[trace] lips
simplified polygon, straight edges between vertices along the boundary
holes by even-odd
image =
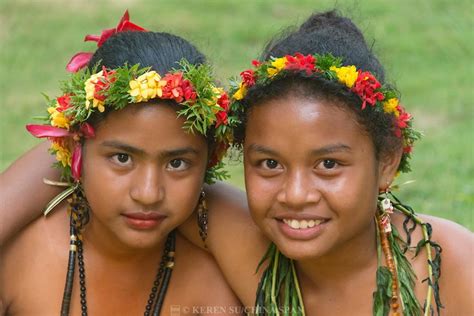
[[[132,212],[128,213],[121,214],[124,216],[125,221],[131,228],[141,230],[153,229],[157,226],[164,220],[166,216],[156,212]]]

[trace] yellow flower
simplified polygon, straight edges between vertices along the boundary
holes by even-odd
[[[358,76],[357,68],[353,65],[349,66],[347,66],[341,67],[332,66],[331,65],[330,70],[335,71],[339,81],[340,82],[344,84],[349,88],[352,88]]]
[[[399,100],[396,98],[390,98],[390,99],[384,102],[383,103],[383,108],[385,113],[394,113],[395,116],[398,117],[400,113],[397,107],[399,104]]]
[[[72,159],[70,151],[57,142],[53,142],[51,146],[51,148],[55,153],[57,162],[58,161],[62,163],[63,167],[69,166],[71,165],[71,161]]]
[[[55,127],[64,128],[69,129],[69,125],[70,121],[68,117],[65,116],[63,112],[61,112],[57,111],[55,107],[50,107],[46,110],[50,113],[51,123],[51,125]]]
[[[241,82],[239,86],[239,89],[234,93],[233,97],[235,100],[239,100],[243,99],[247,91],[247,87]]]
[[[272,77],[274,76],[282,70],[285,66],[287,61],[286,57],[282,57],[274,60],[271,64],[272,68],[271,67],[267,68],[268,77]]]
[[[105,108],[104,105],[104,101],[99,100],[95,98],[94,99],[95,88],[95,84],[97,84],[97,82],[103,78],[103,71],[101,71],[93,75],[88,79],[87,79],[85,83],[86,101],[85,105],[88,110],[91,105],[91,100],[92,102],[92,107],[97,107],[100,112],[104,112]]]
[[[166,83],[166,81],[162,81],[160,75],[154,71],[150,71],[145,73],[140,76],[135,80],[131,80],[129,84],[130,88],[128,92],[134,99],[136,103],[147,101],[154,98],[162,96],[162,88]]]

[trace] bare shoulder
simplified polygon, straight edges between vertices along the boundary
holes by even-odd
[[[442,248],[441,259],[442,257],[441,266],[440,290],[442,301],[446,308],[446,313],[454,315],[474,315],[474,305],[472,299],[474,296],[474,271],[471,266],[474,261],[474,234],[464,227],[458,224],[448,220],[436,217],[424,215],[422,218],[431,225],[433,231],[432,236],[433,240],[439,243]]]
[[[208,195],[209,225],[212,229],[209,230],[210,240],[211,243],[222,241],[229,241],[232,245],[234,250],[244,250],[246,251],[257,248],[257,252],[260,253],[258,248],[267,249],[268,241],[255,224],[251,217],[248,206],[245,192],[231,185],[220,182],[206,188]],[[245,242],[252,242],[254,247],[249,247]],[[214,245],[210,243],[211,253]],[[230,250],[227,247],[226,254]]]
[[[427,215],[418,215],[420,219],[431,227],[431,240],[441,247],[441,259],[439,285],[441,302],[445,307],[442,311],[443,314],[456,315],[474,315],[474,306],[471,298],[474,297],[474,271],[472,268],[472,262],[474,262],[474,234],[464,227],[456,223],[446,219]],[[423,233],[419,227],[413,233],[412,245],[416,245],[423,237]],[[397,225],[400,229],[402,226],[401,219],[396,219]],[[421,255],[419,259],[426,263],[425,255]],[[421,279],[425,279],[424,275]]]
[[[179,290],[180,296],[178,297],[182,300],[184,291],[186,291],[185,297],[190,299],[188,303],[194,307],[199,306],[224,306],[228,307],[241,305],[212,256],[207,252],[191,244],[188,240],[178,233],[176,239],[175,272],[172,283],[174,288]]]
[[[55,285],[62,286],[63,281],[55,283],[65,272],[64,263],[67,259],[68,229],[67,217],[64,210],[59,209],[48,218],[40,217],[15,235],[1,248],[0,273],[0,290],[4,307],[8,312],[14,314],[20,306],[23,313],[25,308],[33,308],[36,303],[44,305],[47,293],[55,293]],[[40,295],[37,289],[45,286],[46,283],[49,290]]]
[[[209,199],[209,212],[208,247],[231,286],[244,304],[250,306],[254,304],[256,290],[261,276],[255,272],[260,260],[268,248],[269,241],[255,224],[248,209],[246,193],[228,184],[222,183],[218,183],[207,188]]]

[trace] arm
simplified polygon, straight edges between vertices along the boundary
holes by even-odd
[[[43,183],[43,178],[54,180],[59,180],[59,172],[51,167],[55,159],[46,151],[49,147],[49,142],[43,142],[22,156],[0,175],[0,247],[17,232],[41,215],[41,211],[46,204],[56,195],[61,191],[61,188],[51,186]]]

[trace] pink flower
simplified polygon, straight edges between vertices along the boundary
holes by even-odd
[[[81,52],[77,53],[71,58],[66,67],[67,72],[76,72],[83,68],[87,66],[93,55],[93,53],[89,52]]]
[[[53,137],[62,137],[69,136],[72,134],[67,130],[62,128],[54,127],[50,125],[46,125],[27,124],[26,129],[34,136],[38,138]]]
[[[72,156],[71,166],[71,170],[72,176],[74,180],[79,181],[81,176],[82,166],[82,147],[80,143],[76,143]]]

